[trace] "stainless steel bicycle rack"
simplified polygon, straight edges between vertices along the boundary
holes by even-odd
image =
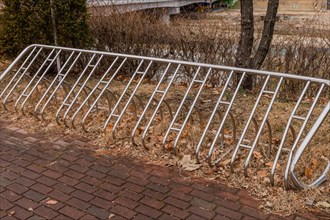
[[[166,146],[170,144],[174,154],[189,149],[180,143],[189,129],[196,127],[198,134],[193,137],[197,142],[192,141],[193,147],[192,153],[198,162],[206,161],[211,166],[219,165],[226,155],[230,157],[230,167],[233,172],[241,167],[237,163],[238,158],[246,157],[243,165],[245,177],[249,174],[248,169],[253,160],[253,153],[261,147],[272,163],[270,174],[271,183],[275,184],[275,174],[280,157],[287,153],[286,167],[283,174],[285,185],[305,188],[318,186],[325,181],[330,169],[330,162],[328,157],[323,171],[315,181],[307,184],[300,180],[295,170],[298,162],[328,115],[330,108],[329,93],[330,81],[326,80],[289,74],[237,68],[224,66],[138,56],[42,45],[31,45],[24,50],[0,76],[0,99],[5,109],[10,111],[11,107],[25,115],[30,113],[40,120],[46,121],[56,119],[58,124],[90,132],[103,131],[114,138],[123,120],[128,115],[133,127],[130,131],[131,142],[135,145],[141,144],[147,149],[151,148],[146,144],[152,124],[164,124],[159,146],[166,150]],[[280,100],[282,84],[289,81],[299,81],[303,89],[297,88],[299,96],[290,101],[294,107],[287,110],[287,118],[279,137],[279,143],[273,143],[275,125],[271,117],[277,114],[271,111]],[[254,75],[258,80],[260,86],[255,88],[256,99],[248,100],[254,106],[250,109],[243,104],[245,94],[242,90],[242,84],[247,75]],[[217,88],[210,88],[211,76],[220,76]],[[305,106],[305,117],[298,112],[301,106]],[[307,104],[303,102],[307,95],[314,98]],[[312,116],[317,105],[319,111]],[[324,104],[319,104],[322,98]],[[192,78],[184,77],[189,74]]]

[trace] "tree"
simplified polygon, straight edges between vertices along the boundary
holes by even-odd
[[[266,13],[262,35],[258,47],[254,56],[252,55],[253,50],[254,38],[254,25],[253,4],[253,0],[240,0],[241,8],[241,32],[236,61],[236,66],[245,68],[260,69],[268,53],[271,43],[273,36],[277,13],[279,4],[279,0],[268,0],[267,12]],[[243,83],[243,88],[250,90],[253,88],[254,81],[252,75],[248,75]]]
[[[42,0],[4,0],[3,2],[5,7],[0,15],[0,47],[5,54],[12,57],[17,55],[20,51],[28,45],[36,43],[47,44],[54,44],[53,23],[52,24],[50,1]],[[62,46],[77,47],[85,47],[91,43],[92,39],[87,23],[88,13],[87,15],[86,0],[53,0],[54,4],[54,14],[58,40],[58,44]]]

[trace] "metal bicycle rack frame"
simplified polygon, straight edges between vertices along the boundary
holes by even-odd
[[[146,147],[147,138],[151,125],[158,122],[154,119],[160,115],[165,127],[160,146],[165,150],[165,146],[171,142],[174,155],[178,152],[179,143],[187,126],[194,120],[199,121],[200,136],[198,142],[194,144],[192,153],[198,162],[205,160],[211,167],[219,164],[222,159],[221,155],[215,155],[215,151],[223,146],[226,138],[225,129],[227,122],[232,128],[230,137],[233,141],[229,153],[231,151],[230,168],[234,172],[241,149],[245,152],[244,172],[246,177],[255,150],[261,145],[260,140],[261,136],[265,135],[269,153],[275,149],[270,175],[271,184],[275,184],[275,173],[278,162],[286,147],[288,158],[284,174],[284,181],[286,186],[293,185],[298,188],[307,188],[321,185],[326,179],[330,169],[330,162],[328,157],[324,170],[316,180],[308,185],[299,179],[295,171],[296,166],[301,157],[322,124],[327,118],[330,108],[329,96],[325,94],[329,91],[330,81],[328,80],[288,74],[238,68],[182,61],[77,49],[43,45],[31,45],[24,50],[0,76],[0,99],[6,110],[10,110],[10,104],[17,111],[25,115],[29,112],[40,120],[46,120],[47,109],[55,109],[55,113],[50,119],[56,118],[57,124],[79,129],[79,124],[85,132],[98,131],[104,131],[116,138],[116,131],[120,129],[119,125],[122,121],[126,114],[132,114],[135,121],[130,135],[132,143],[137,145],[138,130],[143,130],[140,133],[142,146]],[[272,146],[273,130],[269,116],[285,81],[299,81],[304,85],[297,99],[293,100],[294,107],[288,114],[288,118],[278,146]],[[244,112],[248,116],[246,121],[238,121],[234,108],[245,103],[237,103],[237,98],[242,92],[242,84],[247,75],[253,75],[261,81],[261,85],[253,104],[251,111]],[[212,74],[219,74],[223,77],[220,81],[220,92],[212,96],[211,107],[208,116],[201,102],[203,98],[202,93],[206,90]],[[314,98],[305,116],[299,115],[298,110],[311,87]],[[320,112],[306,132],[306,127],[319,100],[325,96],[325,101]],[[170,91],[176,91],[176,85],[183,82],[187,84],[177,101],[169,97]],[[145,81],[153,70],[157,80],[152,85],[151,92],[144,91]],[[263,116],[257,119],[257,114],[261,101],[267,95],[269,103],[264,105]],[[125,72],[127,80],[117,80],[123,83],[122,91],[118,92],[114,81]],[[97,115],[98,120],[104,120],[98,124],[89,118],[103,110],[103,115]],[[189,71],[192,77],[185,81],[179,79],[185,71]],[[300,121],[301,125],[294,129],[293,121]],[[248,134],[253,127],[254,134],[252,139]],[[287,142],[290,132],[292,137],[292,143]],[[192,89],[197,91],[191,96]],[[242,128],[239,132],[238,123]],[[208,145],[203,144],[209,139]],[[212,126],[217,128],[211,131]],[[61,64],[56,69],[57,63]],[[251,140],[247,144],[246,139]]]

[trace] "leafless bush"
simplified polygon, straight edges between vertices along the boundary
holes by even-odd
[[[193,21],[186,18],[176,19],[169,24],[162,22],[157,13],[143,12],[118,13],[110,7],[98,7],[93,8],[90,20],[90,26],[93,34],[96,40],[95,45],[96,49],[114,52],[148,56],[177,59],[196,62],[233,66],[235,62],[235,55],[239,38],[238,23],[233,24],[230,19],[220,18],[217,21],[204,19],[199,21]],[[315,18],[305,23],[309,27],[302,29],[305,31],[298,31],[301,29],[289,30],[284,33],[279,33],[274,36],[274,40],[269,53],[262,67],[264,70],[293,73],[305,76],[309,76],[329,79],[330,61],[329,50],[330,34],[324,30],[318,31],[320,26],[318,17]],[[296,89],[304,86],[299,82],[291,82],[281,87],[286,91],[288,95],[294,94]],[[211,78],[212,84],[216,86],[221,78],[222,73],[214,73]],[[192,69],[186,69],[184,74],[187,80],[191,79],[194,72]],[[256,25],[256,38],[260,38],[260,33]],[[148,76],[151,78],[155,75],[157,71],[155,71]],[[137,64],[132,64],[132,68],[135,68]]]
[[[219,64],[224,65],[233,65],[234,61],[236,38],[231,36],[238,35],[231,30],[229,23],[222,22],[204,27],[192,25],[186,25],[187,19],[182,18],[172,22],[170,24],[166,24],[159,19],[159,14],[155,13],[132,12],[126,13],[117,13],[109,7],[105,13],[105,8],[93,8],[90,22],[90,26],[93,34],[96,39],[95,45],[96,49],[114,52],[157,57],[179,59],[189,61]],[[192,77],[193,71],[186,69],[184,73],[188,79]],[[150,77],[153,77],[154,72]]]
[[[96,8],[94,8],[90,20],[90,27],[95,39],[95,48],[99,50],[104,50],[113,52],[157,57],[169,57],[170,53],[169,45],[174,38],[174,33],[166,30],[168,29],[167,25],[159,20],[157,14],[150,13],[148,14],[141,12],[118,13],[110,7]],[[137,63],[131,63],[132,68],[136,67]]]
[[[326,79],[330,79],[329,71],[330,71],[330,30],[319,21],[319,17],[315,17],[311,21],[304,23],[305,27],[302,29],[294,29],[294,32],[287,31],[288,33],[281,35],[275,35],[272,47],[263,65],[263,69],[279,72],[293,73],[299,75]],[[288,84],[286,84],[284,88],[288,95],[293,94],[301,89],[304,85],[302,82],[292,81]],[[291,24],[292,28],[295,24]]]

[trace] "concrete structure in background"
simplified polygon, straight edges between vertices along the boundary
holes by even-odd
[[[112,13],[114,9],[119,13],[123,13],[131,11],[135,11],[151,9],[157,9],[160,11],[162,20],[167,23],[170,19],[170,15],[179,14],[180,12],[180,8],[189,5],[198,3],[203,4],[210,5],[216,0],[87,0],[87,3],[90,8],[97,7],[97,11],[100,12],[100,11],[106,15]]]
[[[282,0],[284,1],[280,1],[279,10],[280,11],[285,11],[289,10],[298,11],[316,11],[329,8],[330,2],[330,0]],[[255,9],[266,9],[268,1],[269,0],[254,0],[254,5]]]
[[[169,13],[180,13],[179,8],[188,5],[198,3],[203,3],[210,4],[215,0],[88,0],[87,2],[89,6],[100,7],[104,7],[115,6],[117,11],[118,9],[120,12],[124,12],[150,9],[165,8],[169,10]]]

